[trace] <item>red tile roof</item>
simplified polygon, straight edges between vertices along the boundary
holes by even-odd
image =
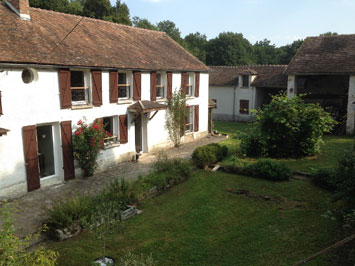
[[[286,69],[285,74],[355,74],[355,34],[353,35],[321,36],[319,37],[308,37],[295,55]]]
[[[209,66],[210,70],[210,76],[209,83],[210,85],[221,86],[227,86],[231,85],[233,86],[238,84],[238,79],[239,75],[253,75],[257,74],[257,72],[249,68],[249,66]]]
[[[210,85],[221,86],[234,86],[238,84],[238,75],[256,75],[256,77],[250,85],[255,87],[276,88],[287,88],[287,75],[284,75],[283,73],[287,66],[285,65],[252,65],[248,66],[210,66],[211,71],[210,74]]]
[[[31,21],[20,20],[18,16],[2,3],[0,3],[0,63],[25,63],[66,66],[81,66],[90,67],[147,70],[196,71],[208,71],[207,67],[164,33],[84,17],[45,10],[30,8]]]

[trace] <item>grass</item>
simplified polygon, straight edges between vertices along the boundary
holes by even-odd
[[[333,236],[336,225],[333,221],[320,217],[327,210],[334,207],[331,202],[331,195],[311,185],[308,181],[296,180],[275,183],[263,180],[217,172],[196,171],[192,178],[156,198],[147,201],[138,208],[143,210],[143,214],[123,223],[120,231],[112,235],[107,244],[107,254],[117,259],[128,250],[136,254],[152,254],[158,265],[290,265],[326,247],[334,241]],[[85,233],[64,242],[51,244],[50,247],[60,252],[59,265],[87,265],[102,254],[100,243],[92,234]],[[233,188],[247,189],[254,193],[271,197],[270,201],[233,194],[226,191]],[[308,265],[330,265],[329,258],[325,256],[314,261]]]
[[[322,217],[325,212],[338,208],[332,201],[332,194],[313,186],[308,180],[293,180],[286,182],[272,182],[260,179],[218,172],[201,171],[194,172],[191,178],[184,183],[172,188],[167,192],[138,206],[144,213],[121,224],[120,230],[115,233],[108,239],[107,254],[117,260],[128,250],[136,254],[152,255],[158,265],[291,265],[336,242],[336,222]],[[101,244],[91,233],[83,233],[73,238],[59,243],[51,243],[49,247],[59,252],[59,265],[87,265],[101,254]],[[327,136],[321,153],[317,156],[296,160],[283,160],[292,170],[309,171],[313,168],[321,168],[334,166],[344,150],[353,144],[353,138]],[[233,153],[239,151],[240,140],[236,137],[242,132],[248,132],[250,125],[246,123],[215,122],[215,127],[219,132],[230,134],[230,138],[224,141]],[[227,189],[246,189],[257,195],[269,196],[271,201],[229,193]],[[332,253],[318,258],[307,265],[332,265]],[[247,161],[256,160],[252,158],[243,158]]]
[[[311,156],[300,159],[284,159],[278,160],[286,163],[293,171],[308,172],[312,172],[314,169],[335,167],[339,158],[343,155],[345,150],[351,149],[354,143],[354,138],[347,136],[326,136],[324,139],[324,143],[321,148],[321,153],[315,156]],[[230,138],[223,142],[229,149],[232,153],[240,153],[240,141],[238,138],[241,132],[248,133],[251,129],[250,123],[234,122],[215,122],[215,129],[220,132],[229,134]],[[255,158],[243,158],[244,161],[248,162],[252,162],[256,160]]]

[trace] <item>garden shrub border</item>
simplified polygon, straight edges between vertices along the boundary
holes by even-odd
[[[56,203],[52,208],[48,210],[48,214],[49,218],[44,222],[48,227],[46,234],[48,238],[55,240],[63,240],[78,234],[85,229],[86,222],[84,220],[95,212],[103,202],[115,202],[118,207],[118,212],[117,219],[123,220],[122,213],[129,208],[147,199],[154,197],[172,187],[185,181],[190,175],[192,171],[192,167],[190,162],[186,160],[175,158],[169,160],[166,156],[159,156],[157,161],[154,165],[154,171],[145,176],[139,176],[138,179],[132,182],[126,182],[124,179],[120,180],[116,177],[110,184],[106,186],[102,192],[97,195],[81,195]]]
[[[193,164],[199,168],[204,169],[209,166],[222,160],[226,157],[228,153],[228,149],[226,146],[218,144],[219,143],[211,143],[206,145],[198,147],[193,151],[192,156],[192,160]]]
[[[274,161],[268,158],[264,159],[259,159],[257,162],[248,164],[243,162],[236,156],[231,156],[226,160],[221,163],[221,166],[224,171],[228,173],[238,174],[260,178],[272,181],[285,181],[290,179],[293,173],[290,169],[285,163]]]

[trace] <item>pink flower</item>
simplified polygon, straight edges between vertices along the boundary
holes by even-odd
[[[77,123],[77,125],[81,125],[83,123],[82,120],[79,120]]]
[[[111,136],[110,132],[107,131],[105,132],[107,136],[111,137]]]
[[[75,134],[77,136],[79,136],[81,133],[81,131],[76,131]]]
[[[100,127],[96,124],[94,124],[93,123],[92,128],[98,130],[99,128]]]

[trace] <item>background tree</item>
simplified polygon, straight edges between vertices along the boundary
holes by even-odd
[[[142,18],[144,19],[137,17],[139,16],[135,16],[134,18],[133,16],[132,22],[133,26],[140,28],[148,29],[153,30],[158,30],[157,26],[156,26],[147,20],[148,19]]]
[[[206,50],[208,42],[205,34],[201,34],[198,32],[194,33],[190,33],[189,35],[185,36],[184,41],[185,47],[186,49],[200,60],[206,64],[206,60],[207,52]]]
[[[279,55],[280,53],[278,49],[278,47],[277,49],[273,43],[272,45],[270,40],[264,39],[264,40],[256,42],[253,47],[253,52],[256,64],[277,64],[279,59]]]
[[[278,59],[278,64],[289,64],[289,63],[293,57],[297,52],[300,47],[303,43],[303,40],[297,40],[292,43],[279,48],[280,52],[279,61]]]
[[[225,32],[219,34],[219,36],[209,41],[207,47],[207,54],[206,61],[207,65],[225,65],[229,66],[238,65],[243,65],[254,64],[255,62],[253,58],[253,51],[252,46],[248,40],[244,38],[241,33]]]
[[[132,23],[130,19],[130,12],[128,7],[125,3],[121,3],[121,1],[119,0],[117,0],[115,6],[111,8],[111,15],[104,20],[106,20],[111,21],[117,23],[128,25],[132,26]]]
[[[83,14],[86,16],[98,19],[102,19],[110,15],[111,8],[111,4],[109,0],[86,0],[83,7]]]
[[[182,45],[183,43],[183,39],[182,39],[180,30],[177,27],[175,23],[169,20],[166,20],[159,22],[157,25],[158,30],[166,33],[173,39],[177,42]]]
[[[39,8],[44,9],[62,12],[66,12],[68,11],[69,1],[67,0],[30,0],[30,6]]]

